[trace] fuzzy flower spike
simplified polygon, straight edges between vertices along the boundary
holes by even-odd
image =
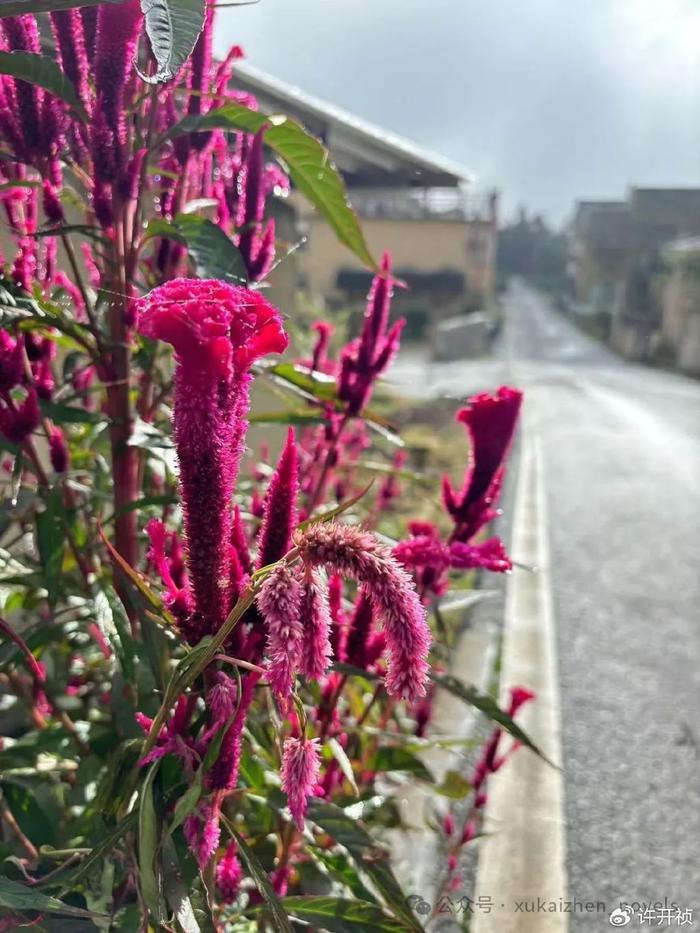
[[[378,617],[383,624],[388,658],[386,682],[387,693],[395,697],[413,700],[425,695],[428,670],[427,658],[431,640],[424,609],[418,598],[412,578],[374,535],[356,528],[333,523],[319,524],[295,535],[295,542],[305,565],[313,567],[323,566],[360,583]]]
[[[188,570],[194,592],[195,610],[185,634],[192,641],[219,629],[229,610],[230,543],[233,523],[231,501],[246,434],[251,364],[266,354],[283,352],[288,342],[279,313],[259,293],[215,280],[174,279],[137,301],[138,329],[143,336],[168,342],[175,348],[174,408],[173,425],[179,464],[187,542]]]

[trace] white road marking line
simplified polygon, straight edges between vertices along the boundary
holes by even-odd
[[[524,748],[519,750],[490,781],[485,830],[492,835],[481,840],[475,895],[490,898],[493,908],[490,913],[474,908],[474,933],[567,933],[569,915],[562,909],[567,898],[564,796],[563,774]],[[525,411],[511,553],[521,564],[537,567],[537,573],[515,568],[507,583],[501,683],[503,706],[508,703],[508,687],[523,685],[537,692],[537,700],[522,708],[518,721],[550,760],[561,763],[561,730],[554,619],[551,594],[546,509],[540,448],[529,408]],[[557,910],[542,909],[542,903],[557,905]]]

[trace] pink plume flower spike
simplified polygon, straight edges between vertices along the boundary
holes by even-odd
[[[54,40],[59,53],[59,62],[64,72],[71,82],[84,105],[88,105],[90,97],[88,77],[89,73],[82,17],[78,9],[74,8],[49,13]]]
[[[299,665],[300,673],[309,679],[320,680],[328,669],[332,655],[332,649],[330,641],[330,630],[331,624],[327,586],[323,574],[314,568],[306,572],[303,577],[300,610],[301,623],[304,631]]]
[[[269,682],[274,693],[285,704],[291,694],[294,679],[300,663],[304,631],[300,615],[302,592],[299,581],[293,571],[283,563],[272,570],[264,582],[257,597],[257,606],[265,622],[267,633],[267,652],[269,660]]]
[[[383,623],[388,657],[386,687],[389,695],[414,700],[425,694],[428,671],[427,659],[431,638],[424,609],[417,595],[413,581],[406,571],[374,535],[355,528],[334,523],[319,523],[296,535],[295,540],[303,561],[313,566],[323,565],[361,583],[371,600],[375,611]]]
[[[7,440],[13,443],[22,444],[36,429],[40,422],[40,412],[38,396],[36,392],[32,387],[28,392],[24,400],[17,406],[10,407],[7,403],[0,403],[0,431]]]
[[[210,770],[208,781],[211,788],[215,791],[225,791],[235,787],[238,777],[240,762],[242,738],[246,716],[254,695],[254,689],[261,676],[257,673],[248,673],[242,679],[241,694],[233,721],[227,730],[222,742],[218,758]]]
[[[24,373],[24,351],[22,338],[13,339],[6,330],[0,330],[0,392],[6,392],[16,387],[22,380]]]
[[[41,111],[44,95],[44,91],[31,83],[19,80],[13,82],[17,109],[18,122],[21,133],[21,144],[24,154],[29,158],[44,152],[42,133]],[[36,54],[42,53],[36,18],[32,15],[24,14],[4,18],[1,22],[10,51],[21,51]]]
[[[218,630],[229,609],[230,544],[233,530],[231,503],[248,424],[250,365],[269,352],[281,352],[288,344],[279,314],[259,293],[213,280],[175,279],[136,301],[140,334],[173,344],[176,356],[173,424],[180,474],[188,552],[188,567],[197,611],[202,620],[193,636]]]
[[[458,541],[452,542],[449,548],[449,565],[456,569],[463,569],[480,568],[495,572],[509,572],[513,565],[505,550],[503,542],[498,537],[492,537],[486,540],[473,545]]]
[[[281,559],[290,550],[292,534],[296,527],[298,519],[297,501],[299,490],[299,470],[297,449],[294,429],[290,428],[278,465],[268,487],[264,508],[263,520],[259,539],[258,568],[264,567]]]
[[[223,903],[230,903],[237,897],[242,877],[242,869],[237,855],[238,849],[236,842],[232,841],[228,846],[223,857],[219,860],[216,871],[216,881]]]
[[[470,398],[466,406],[458,411],[456,420],[466,425],[470,444],[469,461],[462,488],[458,493],[454,490],[448,477],[443,478],[443,498],[445,506],[456,525],[454,539],[468,542],[495,514],[493,509],[499,494],[505,468],[504,462],[512,443],[523,397],[521,390],[502,385],[494,395],[482,394]]]
[[[187,817],[183,825],[183,830],[185,838],[201,869],[205,868],[218,847],[220,836],[219,811],[216,804],[207,801],[199,804],[194,813]]]
[[[67,471],[69,467],[70,459],[65,437],[61,428],[57,426],[52,426],[49,435],[49,445],[50,459],[54,470],[58,473],[63,473]]]
[[[281,774],[283,791],[287,794],[289,808],[297,828],[303,831],[309,796],[311,796],[317,783],[320,769],[320,752],[318,739],[309,739],[304,736],[298,738],[290,737],[284,741]]]
[[[114,135],[116,146],[122,146],[126,139],[124,96],[127,79],[133,67],[137,43],[143,16],[139,0],[127,0],[118,5],[104,4],[98,7],[96,30],[96,48],[94,70],[95,89],[98,97],[98,107],[105,115],[107,125]]]
[[[329,322],[323,321],[317,321],[312,324],[312,328],[316,333],[316,340],[313,349],[311,363],[311,369],[315,371],[325,371],[324,368],[327,362],[328,349],[333,332],[333,326]]]

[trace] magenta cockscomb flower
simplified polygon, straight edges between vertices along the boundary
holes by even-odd
[[[322,572],[316,569],[309,569],[303,576],[301,587],[300,616],[303,633],[299,666],[300,673],[310,679],[320,680],[327,671],[332,655],[330,636],[331,623],[327,585]]]
[[[176,279],[158,288],[136,302],[139,332],[144,336],[173,344],[176,358],[173,422],[184,510],[189,574],[199,620],[187,635],[195,639],[220,627],[230,608],[230,547],[233,529],[231,501],[247,428],[251,363],[268,353],[283,351],[288,344],[279,313],[259,293],[213,280]]]
[[[264,508],[263,520],[259,538],[259,547],[257,563],[258,568],[264,567],[281,559],[290,550],[292,534],[296,527],[298,518],[297,503],[299,488],[297,447],[293,428],[290,428],[278,465],[268,487]]]
[[[358,414],[369,400],[374,382],[386,370],[399,348],[400,336],[406,320],[401,319],[387,332],[388,320],[394,280],[391,274],[391,256],[386,252],[382,258],[381,272],[374,279],[369,293],[362,331],[359,338],[346,346],[341,355],[338,395],[347,405],[347,412],[352,415]]]
[[[424,609],[417,595],[413,581],[406,571],[373,534],[355,528],[334,523],[319,523],[296,535],[295,540],[303,561],[312,566],[325,566],[361,583],[383,625],[387,645],[388,665],[386,687],[390,695],[413,700],[425,694],[428,669],[427,659],[431,638]]]
[[[289,808],[297,828],[302,831],[304,827],[304,820],[307,808],[308,798],[312,793],[317,783],[320,767],[319,739],[298,738],[290,737],[284,741],[281,772],[282,788],[287,796]]]
[[[269,659],[269,681],[274,692],[281,700],[286,700],[291,694],[294,678],[299,667],[304,631],[300,614],[301,608],[302,588],[296,575],[288,566],[281,564],[272,570],[263,584],[257,598],[257,606],[265,621],[267,632],[267,652]]]
[[[496,516],[494,507],[499,495],[505,469],[504,462],[512,442],[523,398],[522,391],[502,385],[495,395],[481,394],[469,399],[466,407],[459,410],[455,419],[466,425],[470,444],[469,459],[462,489],[456,493],[447,475],[443,479],[443,497],[446,508],[456,525],[454,539],[467,542],[487,523]]]

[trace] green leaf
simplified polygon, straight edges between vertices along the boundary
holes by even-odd
[[[378,772],[385,772],[396,771],[410,773],[423,780],[434,784],[434,777],[419,758],[402,746],[396,745],[392,746],[384,746],[379,748],[374,758],[374,769]]]
[[[0,73],[12,76],[16,78],[41,87],[66,103],[86,123],[89,119],[72,83],[63,72],[55,60],[46,56],[20,51],[0,52]],[[4,8],[2,14],[6,15]]]
[[[93,869],[116,845],[137,820],[139,811],[133,810],[117,825],[115,829],[106,836],[90,853],[75,871],[71,873],[68,877],[63,879],[62,895],[67,894],[70,890],[74,890],[77,884],[90,874]]]
[[[281,903],[286,911],[296,919],[304,921],[317,928],[335,933],[389,933],[405,933],[408,928],[405,924],[392,918],[378,906],[364,901],[321,896],[291,896],[283,899]]]
[[[186,818],[194,809],[199,801],[203,791],[203,777],[204,769],[200,767],[195,774],[193,782],[178,801],[175,807],[172,821],[168,829],[168,833],[170,834],[183,823]]]
[[[153,84],[166,82],[175,77],[192,52],[204,25],[206,0],[141,0],[141,7],[145,17],[145,26],[158,67],[156,74],[151,76],[140,75],[146,82]]]
[[[213,109],[203,116],[187,116],[168,132],[168,139],[187,133],[216,129],[241,130],[255,133],[266,125],[265,143],[280,156],[287,166],[292,182],[326,219],[340,241],[352,251],[366,266],[376,270],[377,265],[368,248],[359,221],[348,200],[345,184],[341,175],[333,164],[325,147],[294,120],[281,115],[267,116],[234,102],[230,102],[221,107]]]
[[[472,784],[457,771],[453,770],[449,770],[444,776],[441,784],[436,787],[437,792],[444,796],[454,799],[462,799],[472,791]]]
[[[159,219],[150,222],[147,229],[147,237],[162,236],[177,240],[185,245],[194,262],[196,275],[203,278],[217,278],[240,283],[247,282],[247,271],[239,250],[221,228],[206,218],[190,214],[180,213],[170,222]]]
[[[308,397],[326,402],[327,401],[338,401],[336,379],[317,372],[312,372],[305,368],[292,363],[281,363],[270,367],[269,372],[279,380],[289,384],[300,390]]]
[[[358,867],[372,882],[396,916],[406,924],[406,929],[412,931],[423,931],[406,903],[405,896],[391,868],[388,857],[379,857],[373,840],[359,822],[350,818],[339,806],[314,800],[310,800],[306,816],[347,849]]]
[[[105,3],[114,3],[123,2],[123,0],[1,0],[0,5],[0,18],[8,16],[20,15],[26,13],[37,14],[35,13],[51,12],[78,7],[96,6]]]
[[[336,760],[344,776],[350,784],[355,795],[359,797],[359,792],[354,775],[351,762],[347,754],[336,738],[330,738],[326,744],[332,755]]]
[[[58,403],[51,402],[46,400],[40,400],[40,407],[43,414],[50,418],[55,424],[78,423],[92,424],[99,423],[105,420],[105,416],[99,413]]]
[[[261,895],[267,904],[273,917],[275,933],[294,933],[286,913],[280,901],[270,883],[267,873],[259,861],[257,856],[227,818],[222,816],[223,820],[232,836],[236,839],[239,854],[243,860]]]
[[[48,896],[34,889],[30,889],[21,884],[0,875],[0,906],[15,911],[33,911],[63,914],[74,917],[89,918],[104,917],[89,911],[66,904],[54,897]]]
[[[158,840],[158,822],[154,804],[153,789],[153,783],[161,761],[156,761],[151,765],[141,789],[139,807],[139,849],[138,853],[140,886],[142,895],[154,920],[160,920],[160,902],[156,872],[155,859]]]
[[[172,838],[167,837],[163,843],[164,890],[167,902],[172,910],[183,933],[201,933],[201,927],[197,921],[184,879],[182,870]]]
[[[59,487],[55,487],[49,494],[45,510],[36,514],[37,541],[43,572],[44,582],[48,592],[49,606],[54,607],[60,590],[65,538],[62,517],[63,512],[62,495]]]
[[[298,410],[291,411],[286,411],[251,414],[248,419],[250,423],[267,424],[303,425],[323,423],[325,419],[317,412],[304,410],[296,411]]]
[[[429,676],[436,684],[479,710],[490,719],[498,724],[515,739],[529,748],[550,765],[557,767],[552,764],[523,730],[514,721],[506,712],[502,710],[491,696],[482,693],[474,686],[465,684],[456,678],[450,675],[431,672]]]

